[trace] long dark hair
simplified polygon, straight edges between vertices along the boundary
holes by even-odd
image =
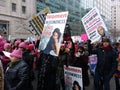
[[[73,88],[71,89],[75,90],[75,85],[77,85],[79,89],[80,90],[81,90],[81,88],[78,82],[76,81],[74,81],[73,84]]]
[[[52,34],[52,36],[55,32],[58,33],[58,41],[60,39],[61,33],[59,28],[55,28]]]

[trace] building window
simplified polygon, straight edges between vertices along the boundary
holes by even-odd
[[[26,2],[26,0],[22,0],[22,2]]]
[[[26,6],[22,6],[22,13],[25,14],[26,12]]]
[[[116,23],[113,24],[116,25]]]
[[[15,12],[16,12],[16,4],[14,3],[12,3],[12,11]]]

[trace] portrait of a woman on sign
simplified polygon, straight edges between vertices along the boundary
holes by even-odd
[[[59,42],[61,35],[61,33],[59,28],[55,28],[54,31],[53,31],[51,36],[44,50],[43,51],[44,53],[49,54],[54,56],[58,56],[59,52]]]
[[[102,37],[106,36],[105,35],[105,29],[101,26],[100,25],[97,29],[98,34]]]

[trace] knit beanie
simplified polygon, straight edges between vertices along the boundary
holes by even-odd
[[[4,49],[10,49],[11,47],[10,43],[5,43],[4,45]]]
[[[21,42],[19,45],[19,47],[24,48],[26,48],[27,45],[26,42]]]
[[[26,49],[30,50],[34,50],[34,44],[30,44],[26,46]]]
[[[16,50],[16,48],[10,55],[10,56],[20,58],[22,58],[22,51],[19,49]]]
[[[109,42],[110,44],[110,39],[108,38],[104,38],[103,37],[102,42]]]
[[[15,46],[18,46],[21,42],[22,41],[19,40],[15,41]]]

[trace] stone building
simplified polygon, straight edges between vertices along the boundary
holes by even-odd
[[[26,21],[28,21],[29,18],[32,18],[30,17],[36,13],[35,1],[37,0],[0,0],[0,27],[1,31],[0,32],[4,32],[3,33],[7,39],[9,36],[9,35],[13,38],[22,38],[24,39],[28,37],[28,36],[32,36],[32,34],[26,29],[24,25],[25,25]]]

